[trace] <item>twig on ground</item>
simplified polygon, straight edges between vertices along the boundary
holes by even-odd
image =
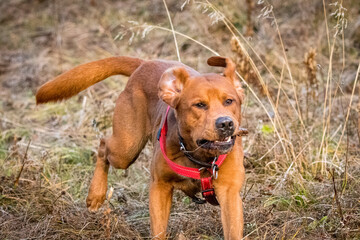
[[[338,211],[339,214],[342,222],[344,222],[344,219],[341,205],[339,199],[339,198],[336,187],[335,178],[335,169],[332,169],[332,171],[330,170],[328,170],[331,175],[332,179],[334,194],[334,196],[336,203]]]
[[[14,183],[15,187],[19,186],[18,185],[21,174],[23,171],[25,164],[27,160],[27,156],[29,148],[31,141],[32,140],[29,140],[24,156],[22,160],[22,165],[20,170],[18,174]]]

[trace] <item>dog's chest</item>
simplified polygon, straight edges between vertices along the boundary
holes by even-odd
[[[187,195],[191,197],[192,197],[197,193],[201,191],[201,189],[200,180],[193,179],[182,177],[173,182],[173,185],[175,189],[178,189],[182,191]]]

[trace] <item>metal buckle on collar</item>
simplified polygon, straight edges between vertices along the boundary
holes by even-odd
[[[200,172],[207,169],[206,167],[202,167],[197,170]]]
[[[217,164],[216,163],[217,157],[215,157],[212,163],[211,169],[212,173],[212,176],[215,178],[213,179],[217,179],[218,175],[219,168]]]
[[[217,164],[213,164],[212,167],[212,174],[215,180],[216,178],[217,180],[218,174],[218,172],[219,168]]]
[[[180,151],[186,151],[186,149],[182,141],[179,141],[180,147]]]

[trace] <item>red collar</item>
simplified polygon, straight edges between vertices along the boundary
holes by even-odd
[[[217,171],[226,158],[227,154],[221,155],[219,156],[213,165],[215,167],[208,169],[212,175],[211,177],[201,178],[200,169],[196,168],[186,167],[178,164],[172,161],[167,157],[166,152],[166,136],[168,128],[167,119],[170,108],[168,105],[163,125],[158,134],[158,139],[160,143],[160,147],[164,158],[168,164],[171,169],[178,174],[187,177],[195,179],[201,179],[202,195],[207,201],[213,205],[219,205],[216,199],[214,190],[212,186],[212,178],[214,175],[217,179]],[[198,203],[199,199],[192,199]],[[205,203],[204,202],[199,203]]]
[[[197,179],[201,179],[200,174],[200,169],[188,167],[183,166],[175,163],[168,158],[166,154],[166,136],[168,128],[167,121],[168,114],[170,109],[170,106],[168,106],[167,109],[163,125],[160,131],[159,138],[160,145],[163,156],[172,170],[178,174],[183,176],[192,178]],[[223,154],[225,155],[220,155],[217,159],[215,163],[219,168],[221,165],[224,161],[227,155],[228,154]],[[211,168],[207,169],[213,174],[215,174]]]

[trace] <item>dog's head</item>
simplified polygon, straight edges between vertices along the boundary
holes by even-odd
[[[244,96],[243,90],[240,83],[235,76],[235,65],[229,58],[215,57],[210,57],[207,62],[211,66],[220,66],[225,68],[223,75],[215,74],[206,74],[194,76],[190,76],[186,69],[182,67],[177,67],[169,69],[163,74],[159,83],[159,97],[170,106],[175,109],[176,116],[179,128],[180,134],[192,148],[200,147],[212,155],[224,154],[230,152],[235,142],[235,138],[238,133],[241,120],[241,106]]]

